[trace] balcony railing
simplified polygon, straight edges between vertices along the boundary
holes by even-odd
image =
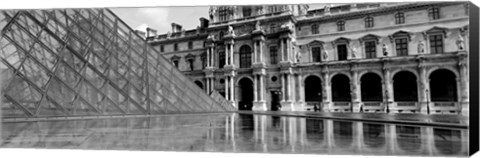
[[[363,102],[364,106],[381,106],[381,102]]]
[[[451,107],[455,106],[455,102],[434,102],[433,104],[434,106],[443,107]]]
[[[417,102],[397,102],[397,106],[416,106],[417,104]]]

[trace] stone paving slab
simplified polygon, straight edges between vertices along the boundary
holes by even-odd
[[[275,115],[284,116],[303,117],[322,118],[326,119],[347,120],[355,121],[376,122],[388,123],[403,124],[421,125],[430,126],[436,126],[458,128],[469,128],[469,117],[458,115],[437,115],[415,114],[404,114],[382,113],[335,113],[313,112],[291,112],[269,111],[238,111],[238,113],[242,114],[254,114]]]

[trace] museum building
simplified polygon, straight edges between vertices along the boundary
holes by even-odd
[[[379,112],[400,113],[458,114],[469,115],[469,60],[469,9],[468,2],[419,2],[415,3],[372,3],[327,5],[312,10],[309,5],[218,6],[211,6],[209,10],[209,19],[200,18],[200,26],[190,30],[183,29],[181,25],[172,22],[172,30],[165,34],[156,34],[156,30],[148,28],[144,33],[148,42],[194,82],[208,93],[217,91],[240,110],[277,111]]]

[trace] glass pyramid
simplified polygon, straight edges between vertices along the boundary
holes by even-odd
[[[68,116],[117,115],[150,114],[192,113],[205,112],[220,112],[233,110],[233,108],[215,101],[199,88],[149,45],[120,19],[108,9],[56,9],[54,10],[8,10],[0,11],[0,26],[1,30],[0,45],[0,68],[6,69],[7,73],[3,74],[5,82],[3,88],[3,117],[35,117]]]

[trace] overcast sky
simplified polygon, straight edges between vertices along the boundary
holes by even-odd
[[[133,8],[110,8],[116,14],[124,21],[134,29],[144,30],[145,26],[158,30],[158,34],[164,34],[171,30],[171,23],[174,22],[183,26],[183,29],[187,30],[196,28],[200,23],[199,18],[204,17],[208,19],[208,6],[196,6],[192,7],[155,7]],[[317,4],[313,5],[310,5],[310,9],[313,9],[323,7],[323,4]]]

